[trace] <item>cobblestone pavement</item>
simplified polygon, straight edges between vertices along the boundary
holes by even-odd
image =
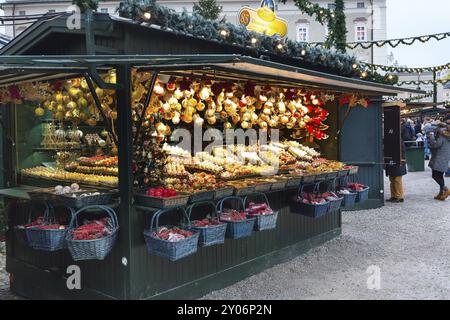
[[[404,179],[406,201],[402,204],[389,204],[379,209],[356,212],[347,212],[343,214],[343,230],[341,236],[290,261],[276,266],[246,279],[231,286],[211,293],[203,298],[210,299],[450,299],[450,239],[450,200],[444,203],[432,199],[437,192],[437,186],[431,179],[431,172],[409,173]],[[2,245],[0,242],[0,299],[17,299],[9,290]],[[380,290],[371,290],[367,288],[368,270],[373,271],[380,270]]]

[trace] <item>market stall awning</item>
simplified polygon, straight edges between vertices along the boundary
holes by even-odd
[[[210,76],[215,79],[250,80],[285,86],[305,86],[319,89],[379,96],[392,96],[402,93],[425,93],[417,90],[402,88],[334,75],[240,55],[113,55],[105,56],[0,56],[0,86],[4,86],[32,81],[40,81],[58,78],[73,77],[88,72],[94,68],[113,68],[118,65],[124,64],[151,71],[157,71],[162,74]]]

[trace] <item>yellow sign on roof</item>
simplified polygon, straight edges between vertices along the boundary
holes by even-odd
[[[249,7],[244,7],[240,10],[239,15],[239,23],[245,26],[248,30],[264,34],[271,36],[277,35],[281,37],[285,37],[287,33],[287,24],[285,20],[277,17],[275,11],[275,5],[273,0],[262,0],[260,8],[256,10]]]

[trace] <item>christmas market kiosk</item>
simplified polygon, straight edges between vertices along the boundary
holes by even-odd
[[[300,67],[298,61],[269,54],[263,59],[244,49],[135,23],[130,20],[99,15],[94,26],[95,41],[89,42],[83,29],[66,31],[58,19],[36,23],[3,49],[0,59],[0,91],[4,129],[3,139],[5,187],[2,191],[8,220],[6,265],[12,291],[28,298],[59,299],[133,299],[194,298],[228,285],[316,246],[341,234],[341,210],[383,206],[381,96],[398,94],[398,88],[343,76],[316,70],[311,61]],[[55,42],[66,51],[58,52]],[[98,55],[109,47],[108,55]]]

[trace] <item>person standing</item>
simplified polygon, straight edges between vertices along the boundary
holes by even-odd
[[[391,198],[385,201],[396,203],[403,203],[404,201],[403,180],[403,176],[407,174],[407,171],[405,157],[405,144],[402,137],[401,142],[401,160],[400,164],[386,165],[385,169],[386,171],[386,176],[388,176],[390,180],[390,186]]]
[[[435,198],[436,200],[445,201],[450,195],[450,190],[446,187],[444,175],[448,169],[450,158],[450,116],[447,116],[443,122],[436,123],[437,128],[428,132],[427,135],[429,146],[431,150],[431,159],[428,166],[432,169],[432,178],[439,184],[440,190],[439,194]]]
[[[420,134],[422,134],[422,124],[420,120],[416,120],[416,124],[414,128],[416,136],[416,137]]]

